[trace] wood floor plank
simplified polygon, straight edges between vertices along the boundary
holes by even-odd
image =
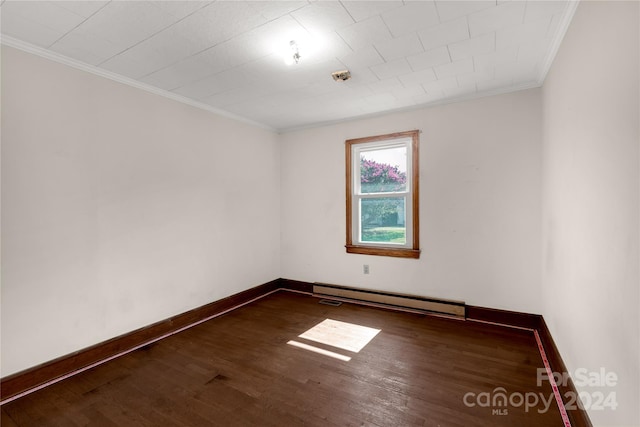
[[[319,298],[281,291],[233,311],[2,406],[2,425],[13,426],[226,426],[378,426],[557,426],[563,424],[555,400],[546,410],[541,403],[530,408],[515,404],[504,407],[483,405],[479,396],[494,398],[497,391],[505,390],[506,395],[537,393],[547,398],[551,395],[550,385],[536,385],[536,370],[543,366],[533,335],[530,331],[403,312],[399,312],[345,303],[338,307],[318,304]],[[358,352],[298,337],[326,319],[382,330]],[[352,358],[346,362],[287,344],[291,339]]]

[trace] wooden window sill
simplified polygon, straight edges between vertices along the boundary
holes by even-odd
[[[345,245],[347,253],[351,253],[367,255],[385,256],[394,257],[406,258],[419,259],[421,251],[407,248],[389,248],[349,245]]]

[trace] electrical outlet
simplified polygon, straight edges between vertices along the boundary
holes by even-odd
[[[363,273],[365,274],[369,274],[370,270],[369,269],[369,265],[365,264],[363,266]]]

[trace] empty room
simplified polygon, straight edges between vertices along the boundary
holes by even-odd
[[[0,0],[1,122],[0,419],[2,426],[555,426],[640,427],[640,1],[447,0],[133,1],[106,0],[48,1]]]

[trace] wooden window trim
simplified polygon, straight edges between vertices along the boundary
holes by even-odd
[[[346,252],[349,253],[418,259],[420,256],[419,233],[419,129],[389,134],[346,140],[345,145],[346,173],[345,179],[346,183]],[[352,167],[352,147],[357,144],[404,138],[411,137],[412,162],[411,187],[412,209],[412,243],[411,248],[396,248],[385,246],[359,245],[353,244],[353,222]]]

